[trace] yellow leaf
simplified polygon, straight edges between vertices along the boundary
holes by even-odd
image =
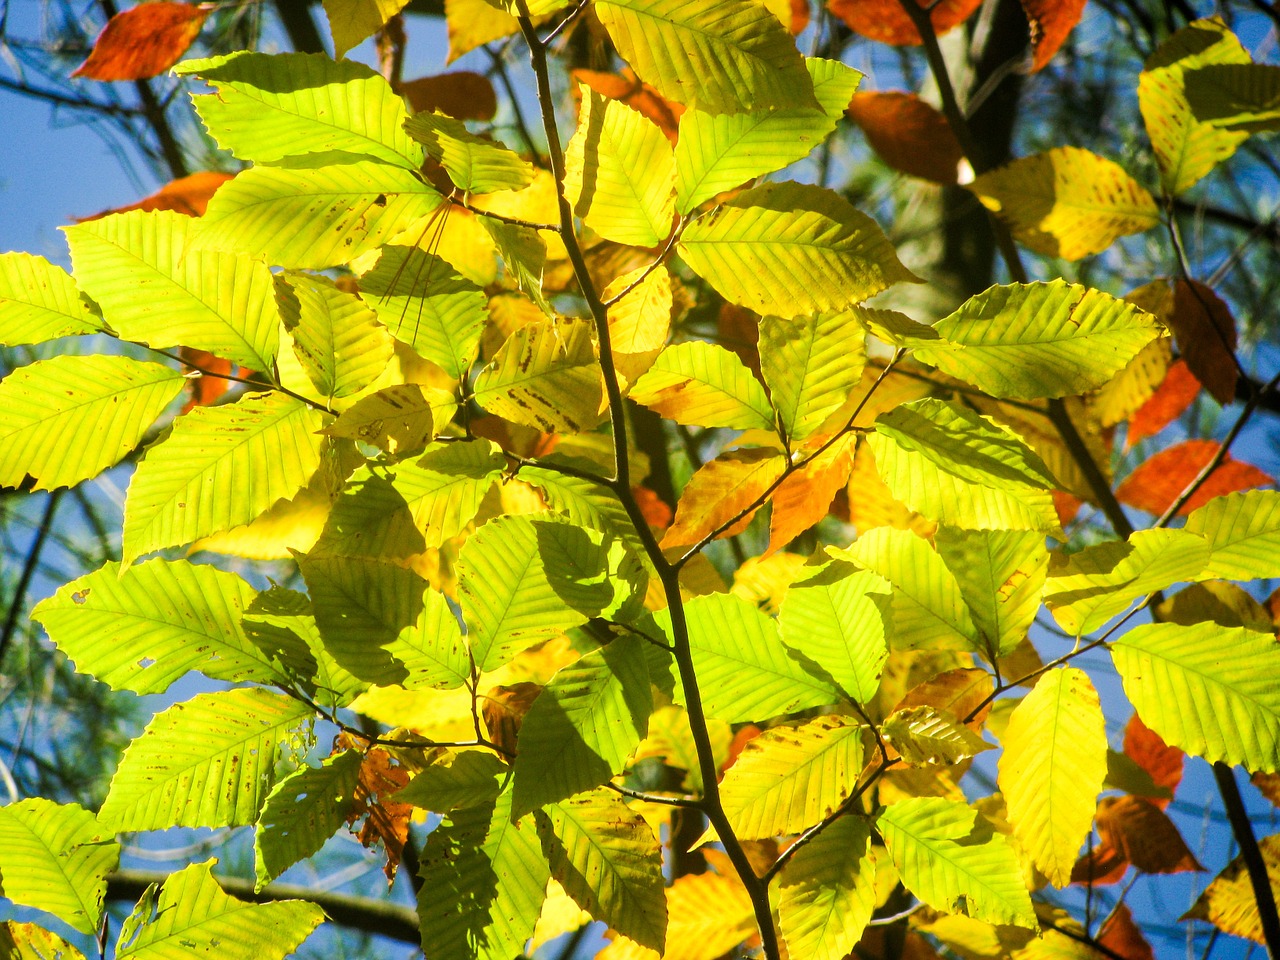
[[[1150,194],[1115,163],[1081,148],[1063,147],[1012,162],[977,178],[969,187],[984,205],[1007,222],[1016,239],[1038,253],[1073,260],[1107,249],[1118,237],[1151,229],[1159,224],[1159,209]]]
[[[652,366],[665,344],[669,332],[673,302],[672,280],[665,266],[660,265],[650,272],[644,267],[629,272],[612,281],[605,289],[603,297],[606,302],[626,291],[622,297],[608,308],[608,318],[615,366],[624,384],[632,383]]]
[[[1005,751],[999,765],[999,784],[1004,794],[1015,837],[1040,871],[1059,889],[1067,885],[1081,845],[1089,832],[1106,771],[1106,733],[1098,696],[1087,675],[1078,669],[1066,668],[1045,673],[1013,712],[1003,738]]]
[[[482,0],[446,0],[444,5],[449,45],[449,53],[446,63],[451,63],[470,51],[491,41],[515,34],[519,31],[519,24],[516,18]]]
[[[1265,945],[1266,941],[1263,932],[1257,904],[1248,871],[1241,857],[1237,856],[1212,882],[1181,920],[1194,919],[1206,920],[1224,932]],[[1260,839],[1259,844],[1273,892],[1280,899],[1280,833]]]
[[[329,21],[336,57],[340,59],[349,51],[384,26],[388,20],[397,15],[410,0],[324,0],[323,6]]]

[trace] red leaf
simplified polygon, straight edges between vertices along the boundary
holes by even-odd
[[[150,211],[167,210],[194,217],[203,215],[212,196],[222,184],[233,178],[233,174],[210,171],[202,171],[171,181],[149,196],[132,204],[103,211],[82,219],[77,222],[87,222],[113,214],[135,210]]]
[[[1159,735],[1149,729],[1135,712],[1125,729],[1123,749],[1125,753],[1150,775],[1155,785],[1167,788],[1173,793],[1181,781],[1185,756],[1179,748],[1168,746]],[[1164,810],[1169,800],[1152,798],[1151,802]]]
[[[639,80],[628,67],[619,74],[577,68],[571,72],[573,79],[586,85],[598,94],[621,102],[654,122],[674,145],[677,141],[679,120],[684,111],[683,105],[666,100],[655,89]],[[573,89],[577,92],[576,84]]]
[[[1126,449],[1130,448],[1140,440],[1157,433],[1183,413],[1199,393],[1202,385],[1190,371],[1185,361],[1179,358],[1169,366],[1164,379],[1154,393],[1131,417],[1126,438]]]
[[[1126,960],[1154,960],[1154,951],[1134,922],[1127,906],[1121,901],[1104,924],[1098,934],[1098,943]]]
[[[1225,406],[1233,400],[1238,373],[1234,352],[1237,341],[1236,325],[1230,310],[1211,288],[1196,281],[1178,280],[1175,286],[1173,310],[1169,317],[1169,325],[1173,331],[1179,348],[1190,370],[1220,404]]]
[[[1072,868],[1071,882],[1099,886],[1115,884],[1123,878],[1129,866],[1129,862],[1120,851],[1109,845],[1103,844],[1093,848],[1086,856],[1080,858]]]
[[[485,76],[469,71],[458,71],[412,80],[402,84],[398,90],[407,100],[413,113],[437,110],[457,119],[465,120],[490,121],[497,112],[497,100],[493,85]]]
[[[1038,71],[1047,65],[1080,19],[1087,0],[1021,0],[1030,27],[1031,43],[1034,54],[1032,72]]]
[[[848,116],[862,128],[871,147],[891,167],[904,173],[943,184],[955,184],[963,153],[943,114],[913,94],[899,92],[855,93],[847,110]]]
[[[166,71],[180,59],[198,36],[205,20],[213,8],[212,4],[195,5],[175,2],[143,3],[112,17],[97,39],[89,57],[71,75],[103,81],[135,80],[153,77]]]
[[[847,483],[853,464],[853,434],[846,434],[803,467],[790,475],[782,482],[773,494],[769,546],[764,556],[768,556],[786,545],[825,517],[837,492]]]
[[[188,384],[190,398],[183,408],[181,413],[186,413],[196,406],[210,406],[225,394],[231,386],[231,382],[218,374],[231,374],[233,367],[231,361],[216,356],[206,351],[192,348],[182,347],[179,351],[180,358],[191,366],[209,374],[189,379]]]
[[[894,45],[920,45],[922,41],[914,25],[897,0],[828,0],[828,9],[856,32],[873,40]],[[941,0],[934,5],[928,0],[916,0],[922,8],[933,6],[930,16],[935,32],[941,34],[962,23],[981,5],[981,0]]]
[[[1118,797],[1106,797],[1100,801],[1096,817],[1097,827],[1103,846],[1118,850],[1138,869],[1147,873],[1197,872],[1204,870],[1186,845],[1174,824],[1160,808],[1145,798],[1125,795]]]
[[[1162,514],[1218,452],[1219,444],[1209,440],[1189,440],[1157,453],[1136,468],[1116,489],[1115,495],[1121,502],[1155,515]],[[1228,455],[1179,511],[1179,515],[1184,515],[1213,499],[1233,492],[1275,484],[1273,478],[1254,466],[1234,459]]]

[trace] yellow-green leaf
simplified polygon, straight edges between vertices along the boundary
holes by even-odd
[[[436,389],[415,384],[398,384],[378,391],[357,401],[324,430],[327,436],[356,440],[375,446],[393,455],[403,455],[423,448],[452,417],[457,404],[452,395]]]
[[[290,310],[285,311],[284,323],[293,341],[294,352],[319,394],[325,398],[346,397],[363,390],[379,377],[392,358],[392,340],[372,309],[357,297],[339,289],[326,277],[292,273],[284,279],[296,299],[298,309],[296,315]]]
[[[764,388],[735,354],[721,346],[696,339],[667,347],[630,391],[630,398],[664,416],[687,426],[720,427],[742,430],[759,429],[774,430],[774,411]]]
[[[1006,222],[1017,240],[1037,253],[1074,260],[1105,250],[1119,237],[1148,230],[1159,224],[1159,209],[1149,192],[1112,161],[1077,147],[1060,147],[1033,156],[1019,159],[979,176],[968,187],[984,205]]]
[[[40,257],[25,253],[9,252],[0,255],[0,344],[11,346],[40,343],[64,336],[99,332],[100,325],[81,296],[74,280],[61,268]]]
[[[881,733],[885,742],[898,751],[904,762],[913,766],[954,764],[992,748],[981,736],[962,724],[951,714],[926,705],[896,709],[882,724]]]
[[[498,143],[469,133],[463,122],[438,112],[420,112],[404,122],[405,130],[413,139],[422,144],[428,155],[439,161],[455,186],[466,193],[484,194],[507,190],[520,190],[532,182],[534,170],[532,165]]]
[[[780,928],[790,956],[822,960],[840,960],[850,954],[860,939],[876,905],[876,864],[871,852],[869,822],[861,817],[850,815],[836,820],[796,853],[783,868],[772,891]]]
[[[762,372],[775,408],[782,436],[791,442],[802,441],[815,433],[832,413],[843,405],[860,381],[866,359],[864,330],[850,312],[833,314],[812,314],[791,319],[764,317],[760,324],[759,348]]]
[[[1090,828],[1107,769],[1107,742],[1104,720],[1097,693],[1087,675],[1076,668],[1064,668],[1043,674],[1033,689],[1014,709],[1002,739],[1004,751],[999,764],[999,782],[1015,837],[1034,865],[1055,887],[1062,888],[1070,882],[1072,868]]]
[[[1211,556],[1201,576],[1234,580],[1246,580],[1280,577],[1280,492],[1263,490],[1250,490],[1216,498],[1190,513],[1183,529],[1187,532],[1198,534],[1208,542]]]
[[[408,4],[409,0],[324,0],[324,6],[334,44],[335,56],[340,58],[367,38],[379,30]]]
[[[363,756],[359,750],[345,750],[323,760],[319,768],[304,766],[279,782],[265,800],[262,813],[256,825],[254,845],[256,882],[255,889],[259,890],[295,863],[317,853],[328,839],[345,823],[351,811]]]

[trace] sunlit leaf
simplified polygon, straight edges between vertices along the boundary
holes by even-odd
[[[786,456],[767,448],[751,448],[729,451],[702,465],[686,484],[678,503],[674,522],[663,537],[662,544],[664,548],[693,546],[708,537],[728,536],[740,531],[781,476],[787,465]]]
[[[533,166],[501,145],[470,133],[461,121],[440,113],[421,112],[408,119],[404,125],[407,134],[422,145],[428,155],[439,161],[457,188],[468,193],[484,194],[502,190],[518,190],[528,185],[533,179]]]
[[[873,40],[894,45],[920,45],[922,41],[918,31],[898,0],[829,0],[828,9],[856,32]],[[934,33],[943,34],[968,19],[980,5],[981,0],[945,0],[935,3],[916,0],[921,7],[928,9]]]
[[[1123,745],[1125,755],[1132,759],[1139,768],[1147,774],[1156,790],[1166,790],[1171,798],[1182,779],[1186,757],[1182,750],[1167,745],[1160,736],[1146,726],[1139,715],[1135,712],[1126,725]],[[1168,801],[1152,797],[1153,802],[1163,809]]]
[[[293,864],[318,852],[324,844],[346,821],[350,811],[361,760],[359,751],[346,750],[324,760],[319,768],[303,767],[279,782],[265,799],[261,815],[256,825],[254,849],[255,854],[256,888],[260,889]]]
[[[334,43],[335,55],[340,58],[357,45],[380,29],[407,5],[408,0],[325,0],[324,6]]]
[[[835,498],[848,481],[853,465],[853,453],[857,438],[852,432],[837,436],[831,443],[805,459],[803,465],[789,473],[773,491],[769,533],[770,545],[764,556],[784,547],[793,540],[822,521],[828,514]]]
[[[1121,502],[1155,515],[1165,512],[1220,454],[1219,444],[1210,440],[1188,440],[1159,451],[1137,466],[1116,488],[1115,496]],[[1253,465],[1237,460],[1229,455],[1223,456],[1186,502],[1179,507],[1178,514],[1184,514],[1201,507],[1216,498],[1252,488],[1275,485],[1274,478]]]
[[[471,664],[466,641],[457,618],[444,596],[430,588],[423,595],[423,608],[414,624],[401,630],[396,639],[385,647],[389,654],[405,667],[407,674],[399,683],[407,689],[457,689],[470,678]]]
[[[102,81],[139,80],[160,75],[178,61],[198,36],[211,10],[207,5],[175,2],[144,3],[119,13],[114,13],[96,40],[89,56],[70,76]]]
[[[11,252],[0,254],[0,344],[11,346],[40,343],[64,336],[97,332],[100,325],[82,298],[74,280],[61,268],[40,257],[24,253]]]
[[[1214,879],[1180,920],[1196,919],[1205,920],[1224,932],[1265,946],[1266,939],[1252,880],[1243,855],[1234,858]],[[1258,842],[1268,879],[1273,890],[1280,886],[1280,834],[1261,838]]]
[[[882,736],[887,744],[897,751],[906,763],[913,766],[950,765],[992,748],[989,744],[948,712],[925,705],[901,707],[885,719],[881,727]]]
[[[826,314],[787,319],[767,316],[761,320],[759,344],[762,372],[775,407],[782,436],[789,442],[801,441],[814,434],[832,412],[842,406],[859,383],[866,360],[861,326],[850,313]]]
[[[385,328],[377,322],[377,315],[356,296],[338,289],[328,278],[293,273],[286,280],[299,306],[297,317],[286,312],[284,323],[292,338],[294,352],[319,394],[328,398],[349,396],[364,389],[379,377],[391,359],[393,343]]]
[[[871,854],[869,823],[858,816],[845,816],[832,823],[793,856],[780,872],[773,894],[782,934],[791,956],[804,956],[819,960],[842,960],[860,939],[875,906],[875,863]]]
[[[327,436],[357,440],[375,446],[390,454],[403,454],[422,449],[451,418],[456,405],[452,395],[415,384],[400,384],[377,391],[363,398],[344,411],[325,431]]]
[[[684,425],[741,429],[774,429],[774,411],[763,386],[731,351],[699,339],[668,346],[630,390],[630,398]]]
[[[936,533],[935,544],[945,564],[956,579],[977,631],[980,645],[990,663],[1010,654],[1024,638],[1039,608],[1049,566],[1049,555],[1043,538],[1034,531],[969,531],[943,526]]]
[[[1235,580],[1270,578],[1280,576],[1280,494],[1273,491],[1249,491],[1233,493],[1214,499],[1188,515],[1184,530],[1205,537],[1211,552],[1209,563],[1203,572],[1203,576]]]
[[[1078,23],[1084,11],[1086,0],[1021,0],[1031,29],[1031,41],[1034,54],[1032,66],[1032,72],[1041,70],[1048,64]]]
[[[660,265],[651,271],[642,267],[616,278],[602,292],[606,303],[616,297],[621,297],[607,308],[613,359],[623,391],[651,368],[666,343],[670,328],[675,299],[672,278],[665,266]]]
[[[48,960],[52,958],[59,960],[85,960],[84,955],[62,937],[34,923],[26,923],[10,920],[0,923],[0,953],[15,960]]]
[[[1125,437],[1126,448],[1131,448],[1140,441],[1157,434],[1185,412],[1201,391],[1202,385],[1189,370],[1184,360],[1180,358],[1169,365],[1166,375],[1150,398],[1131,417]]]
[[[29,474],[36,490],[72,486],[116,464],[140,443],[149,427],[183,388],[184,376],[169,366],[107,355],[63,355],[21,366],[0,382],[0,486],[18,487]]]
[[[497,798],[509,768],[489,750],[464,750],[447,761],[432,763],[414,777],[407,786],[394,795],[396,799],[434,812],[445,813],[453,809],[484,805],[492,802]]]

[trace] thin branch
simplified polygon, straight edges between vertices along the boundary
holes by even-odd
[[[685,808],[702,810],[702,801],[695,797],[673,797],[642,792],[631,789],[608,781],[604,786],[622,796],[645,802]]]
[[[0,632],[0,666],[2,666],[17,627],[18,619],[24,608],[26,594],[38,566],[45,543],[52,528],[55,515],[65,490],[59,489],[51,492],[33,541],[27,552],[21,573],[15,586],[13,595],[10,600],[3,628]]]
[[[448,197],[451,203],[475,214],[518,227],[550,231],[560,234],[562,229],[560,225],[531,221],[513,217],[476,207],[466,200],[459,197],[455,194]]]
[[[690,219],[687,215],[681,218],[658,257],[647,266],[640,275],[612,297],[604,301],[604,306],[608,308],[613,306],[639,286],[661,265],[668,259]]]
[[[142,108],[102,102],[72,96],[53,90],[43,88],[27,83],[0,77],[0,88],[16,93],[62,106],[90,111],[106,116],[145,117],[145,112]]]

